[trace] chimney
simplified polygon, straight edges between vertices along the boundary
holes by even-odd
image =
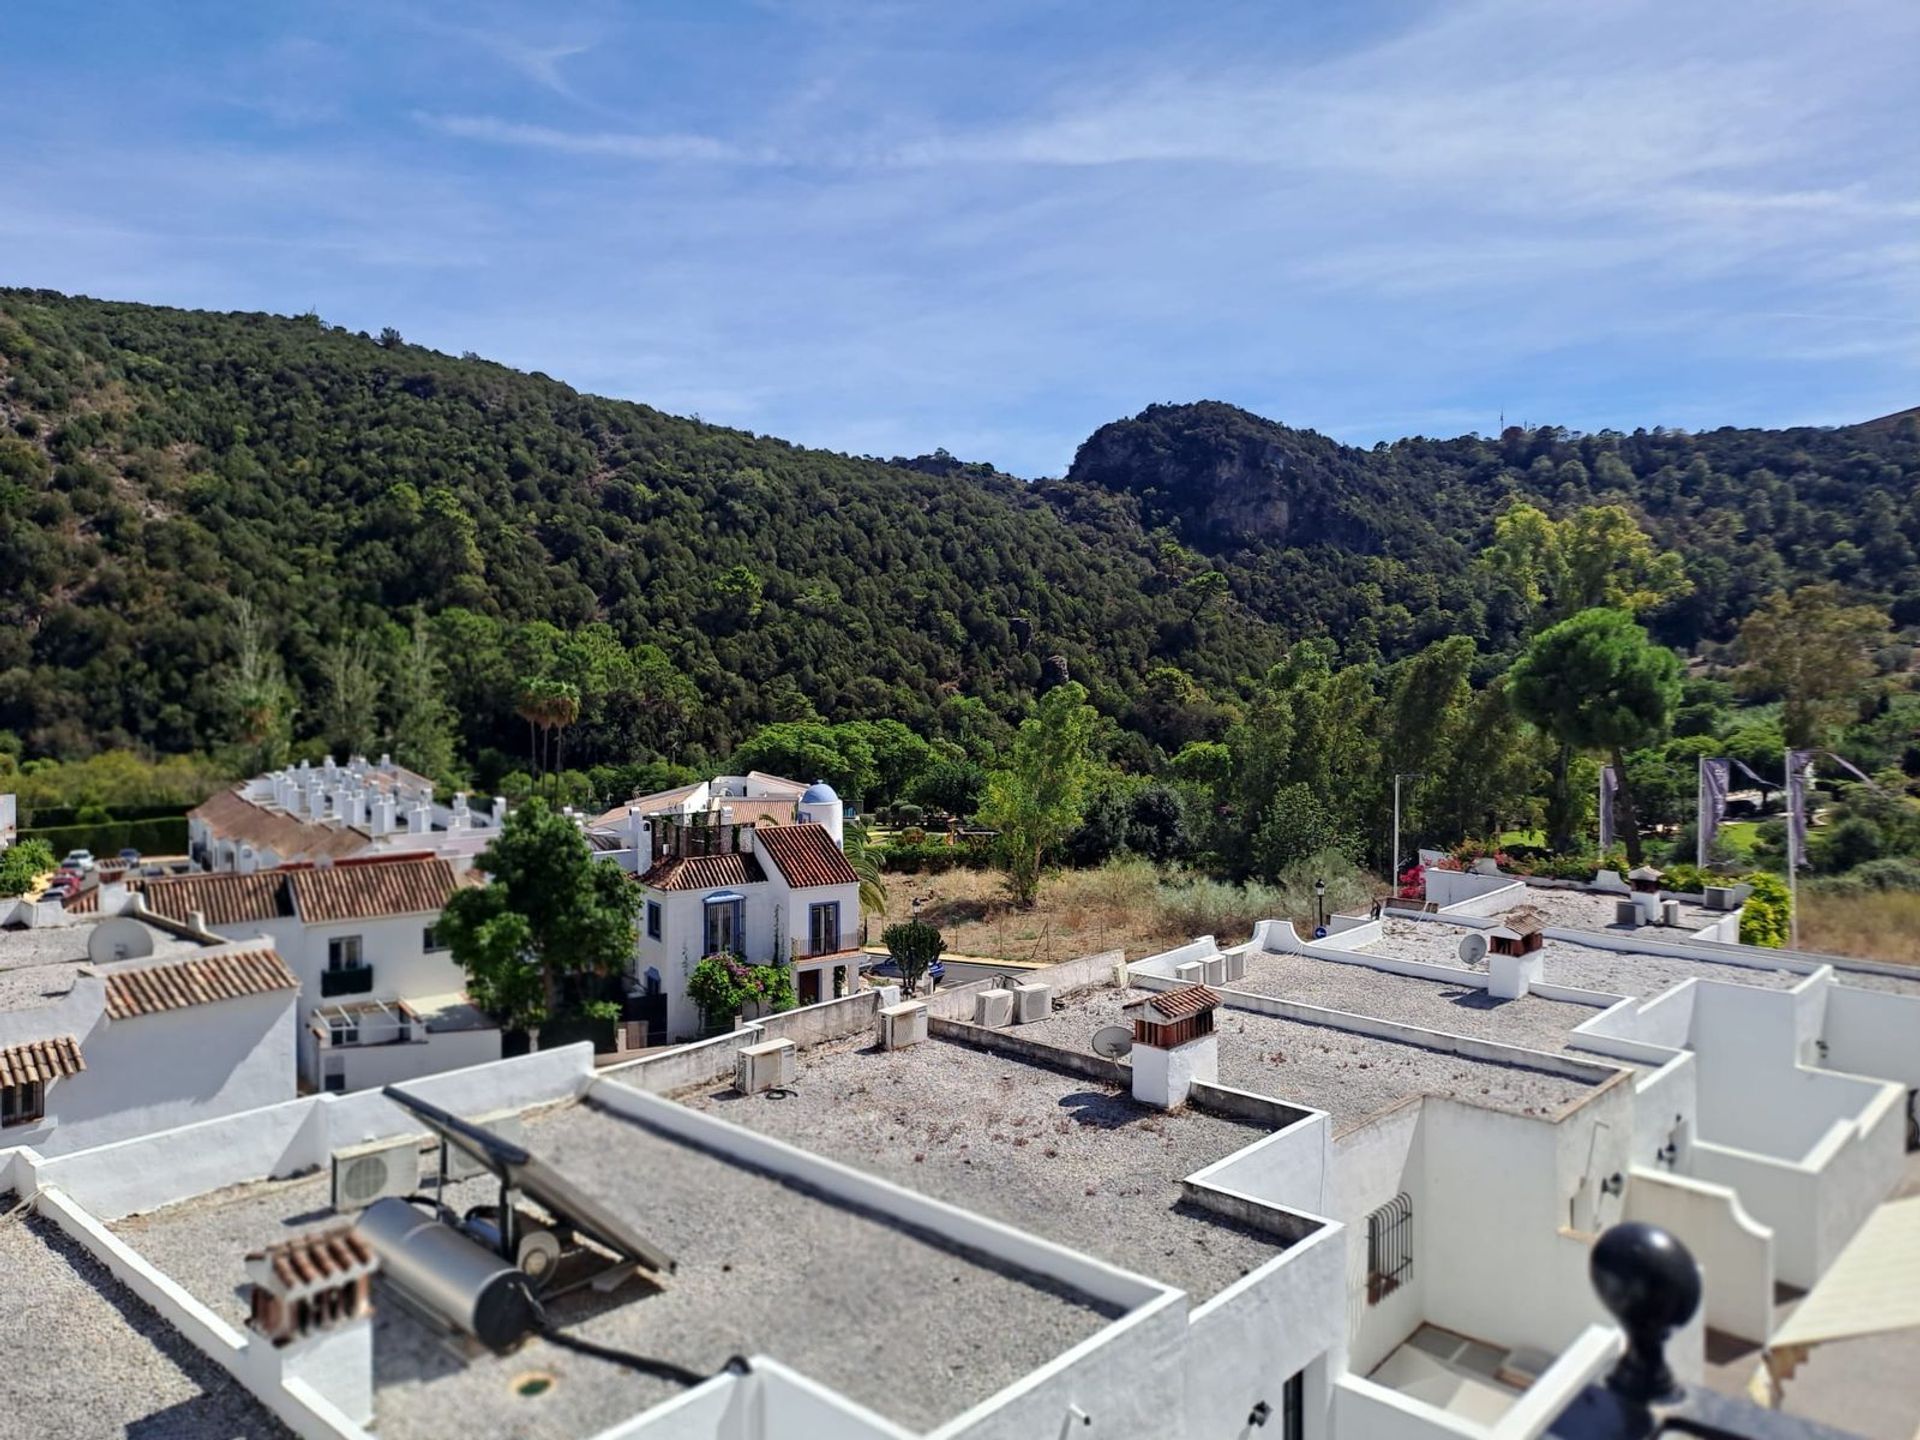
[[[1185,1104],[1194,1083],[1218,1083],[1218,1048],[1214,1020],[1220,997],[1205,985],[1190,985],[1171,991],[1157,992],[1124,1007],[1122,1012],[1134,1025],[1134,1042],[1130,1053],[1133,1097],[1141,1103],[1172,1111]]]
[[[250,1281],[248,1327],[254,1339],[243,1354],[259,1380],[276,1389],[293,1379],[301,1380],[359,1427],[373,1420],[373,1374],[371,1278],[378,1268],[377,1255],[351,1224],[341,1224],[250,1252],[243,1262]]]
[[[507,800],[503,797],[497,796],[492,798],[492,819],[494,827],[497,828],[503,825],[507,810]]]
[[[205,914],[201,910],[189,911],[186,922],[189,929],[199,934],[209,933],[207,927]]]
[[[380,758],[379,763],[379,767],[382,772],[391,773],[395,767],[390,753],[383,753]]]
[[[646,851],[648,827],[638,806],[629,804],[626,808],[626,832],[627,848],[634,853],[636,870],[645,869],[647,864]]]
[[[429,804],[422,802],[413,807],[409,829],[413,832],[421,834],[431,833],[432,828],[432,812]]]
[[[469,809],[467,796],[463,793],[456,792],[453,798],[449,830],[455,832],[465,832],[469,827]]]

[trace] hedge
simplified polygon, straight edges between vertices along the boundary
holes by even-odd
[[[877,849],[881,867],[887,872],[937,874],[956,868],[989,868],[993,859],[990,846],[970,844],[950,845],[935,838],[915,844],[894,840]]]
[[[92,825],[75,825],[22,830],[21,838],[44,838],[58,858],[73,849],[87,849],[100,859],[113,859],[122,848],[136,848],[144,855],[177,855],[187,853],[188,827],[184,815],[175,814],[165,818],[111,821]]]
[[[126,805],[113,804],[101,806],[83,806],[21,805],[20,821],[23,826],[42,831],[87,824],[80,819],[81,809],[104,811],[109,820],[98,823],[163,819],[185,816],[180,804]]]

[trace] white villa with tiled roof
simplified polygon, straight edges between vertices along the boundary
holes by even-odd
[[[437,920],[450,895],[473,874],[444,858],[404,857],[346,860],[327,866],[149,880],[136,893],[140,904],[153,914],[210,927],[225,936],[263,938],[283,957],[300,985],[299,1078],[311,1090],[353,1091],[500,1057],[499,1029],[464,998],[465,975],[437,934]]]
[[[802,1006],[848,993],[856,986],[859,966],[858,881],[842,849],[844,811],[834,790],[822,781],[810,785],[756,772],[745,776],[725,776],[636,799],[591,821],[589,827],[605,858],[630,872],[644,891],[628,1018],[644,1021],[651,1045],[696,1037],[704,1020],[685,992],[687,979],[702,957],[730,952],[753,964],[791,963],[797,1000]]]
[[[228,1115],[295,1097],[294,1020],[298,981],[269,942],[230,942],[201,928],[148,915],[63,917],[23,929],[0,930],[0,1145],[30,1145],[46,1155],[84,1149],[162,1128]]]
[[[505,800],[495,799],[484,809],[473,809],[466,794],[454,794],[450,803],[436,800],[434,783],[382,756],[376,763],[356,755],[341,765],[328,756],[318,767],[308,762],[259,775],[216,794],[188,814],[189,852],[202,870],[246,873],[291,864],[408,853],[472,857],[496,834],[505,817]]]

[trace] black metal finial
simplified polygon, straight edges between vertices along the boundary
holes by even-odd
[[[1608,1378],[1607,1386],[1625,1400],[1642,1406],[1675,1399],[1681,1391],[1664,1356],[1664,1347],[1672,1331],[1686,1324],[1698,1309],[1702,1293],[1700,1272],[1692,1256],[1678,1239],[1663,1229],[1637,1221],[1610,1227],[1595,1244],[1590,1261],[1592,1283],[1601,1300],[1628,1336],[1628,1349]]]

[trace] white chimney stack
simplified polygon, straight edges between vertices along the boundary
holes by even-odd
[[[503,797],[497,796],[492,799],[492,813],[493,823],[496,828],[503,825],[507,809],[507,800]]]

